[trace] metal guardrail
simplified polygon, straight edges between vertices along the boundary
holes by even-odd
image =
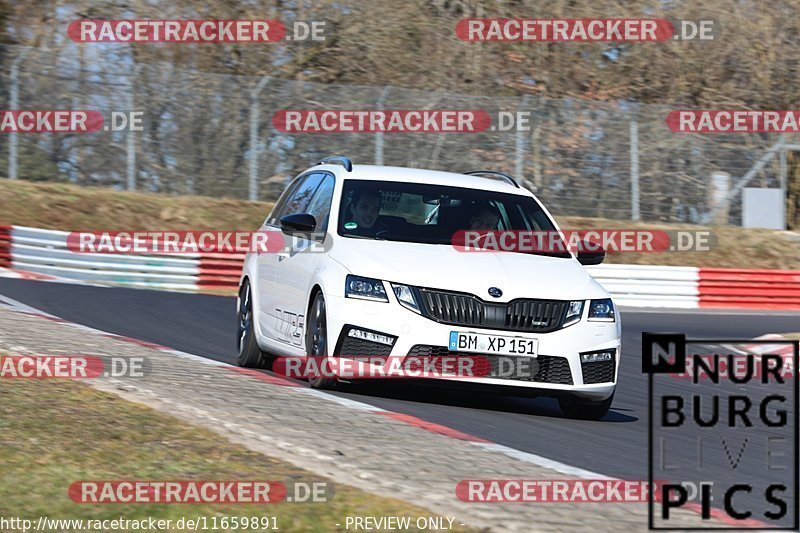
[[[239,286],[244,254],[203,254],[163,255],[79,253],[71,251],[67,245],[68,232],[17,226],[0,226],[0,267],[73,281],[175,290],[221,290],[233,293]],[[641,265],[608,264],[587,267],[587,271],[611,294],[618,305],[631,307],[708,308],[732,307],[778,309],[800,309],[800,271],[749,270]]]
[[[68,232],[18,226],[12,226],[10,233],[11,237],[9,249],[13,268],[21,270],[74,280],[146,287],[193,290],[197,288],[200,271],[198,254],[178,256],[165,255],[109,254],[80,253],[69,250],[67,244]]]
[[[588,271],[604,288],[610,292],[618,305],[637,307],[697,308],[699,304],[698,282],[700,269],[693,267],[652,266],[646,265],[611,265],[587,266]]]

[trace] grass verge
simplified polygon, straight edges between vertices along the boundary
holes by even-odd
[[[0,224],[25,226],[76,231],[81,230],[253,230],[259,227],[272,207],[271,203],[201,197],[175,196],[122,192],[106,189],[61,184],[0,180]],[[564,229],[614,229],[711,231],[714,244],[710,251],[643,253],[612,253],[607,258],[607,263],[669,265],[707,267],[785,269],[800,269],[800,233],[724,226],[714,227],[642,223],[628,221],[574,217],[556,217]]]
[[[189,230],[215,229],[220,230],[257,229],[271,209],[272,203],[251,202],[195,196],[176,196],[129,192],[121,192],[110,189],[78,186],[55,183],[36,183],[0,179],[0,224],[29,226],[34,227],[75,231],[82,230]]]
[[[276,516],[279,529],[286,531],[332,531],[349,516],[410,516],[413,524],[417,517],[431,516],[429,512],[402,501],[377,496],[326,480],[334,486],[334,497],[327,503],[280,503],[263,505],[141,504],[76,504],[68,496],[68,486],[77,480],[225,480],[322,481],[321,477],[278,460],[245,449],[212,432],[189,425],[139,404],[132,403],[77,382],[62,380],[4,380],[0,394],[0,516],[28,518],[36,522],[39,516],[62,519],[96,520],[122,518],[137,520],[149,517],[177,520],[184,517],[210,517],[253,517]]]

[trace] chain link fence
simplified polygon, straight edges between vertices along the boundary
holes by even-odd
[[[710,221],[740,223],[738,183],[778,141],[778,136],[756,134],[714,135],[672,133],[665,122],[669,106],[534,97],[497,97],[422,91],[403,88],[311,83],[267,77],[230,76],[176,68],[171,64],[133,64],[130,54],[117,48],[74,47],[57,52],[17,47],[0,47],[0,109],[95,109],[108,116],[110,111],[144,111],[143,132],[111,131],[76,134],[0,134],[0,176],[8,177],[14,163],[19,179],[66,182],[170,194],[190,194],[264,200],[275,200],[288,178],[330,154],[348,155],[355,163],[395,165],[461,172],[478,169],[502,170],[522,178],[555,214],[652,221],[705,223]],[[529,129],[472,133],[282,133],[272,126],[273,113],[287,109],[377,109],[486,110],[497,126],[498,113],[530,112]],[[775,156],[748,177],[748,187],[778,187],[785,183],[785,165]]]

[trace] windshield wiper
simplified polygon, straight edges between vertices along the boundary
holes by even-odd
[[[542,251],[532,251],[528,252],[521,252],[524,253],[528,253],[532,255],[537,255],[549,257],[564,258],[570,258],[571,256],[570,252]]]
[[[387,240],[386,238],[381,236],[375,235],[367,235],[349,234],[345,234],[342,236],[346,237],[351,238],[371,240]]]

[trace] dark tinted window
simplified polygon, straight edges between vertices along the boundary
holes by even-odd
[[[327,227],[335,182],[333,176],[326,174],[324,178],[318,187],[306,211],[308,213],[314,216],[317,224],[318,231],[325,231]]]
[[[269,224],[277,225],[283,216],[290,214],[305,213],[312,196],[316,190],[322,179],[327,174],[319,173],[311,173],[302,177],[283,194],[268,220]]]
[[[528,196],[430,184],[359,180],[344,180],[338,234],[345,236],[436,244],[452,244],[454,234],[461,230],[516,230],[555,231],[555,226],[536,199]]]
[[[265,222],[267,224],[277,225],[278,217],[278,213],[282,212],[289,198],[300,183],[300,179],[294,179],[280,196],[273,207]]]

